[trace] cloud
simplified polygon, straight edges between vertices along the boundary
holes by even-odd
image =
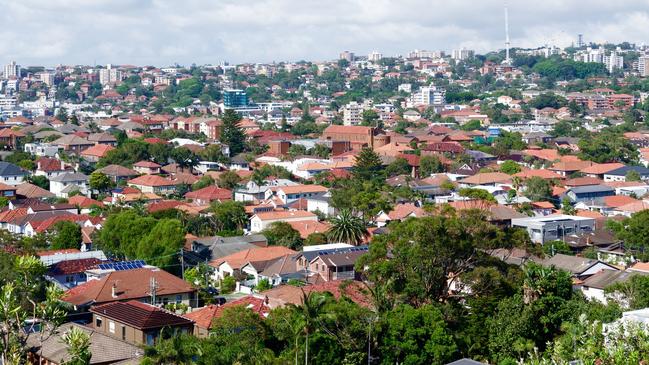
[[[481,52],[502,48],[504,41],[504,13],[502,0],[473,1],[469,0],[343,0],[326,2],[319,0],[78,0],[22,0],[6,2],[0,15],[0,54],[7,58],[0,63],[14,59],[23,65],[90,64],[97,63],[169,65],[175,63],[262,62],[305,59],[312,60],[334,59],[341,50],[350,50],[363,55],[376,49],[386,55],[404,54],[413,49],[448,50],[464,46]],[[642,43],[649,39],[649,0],[588,1],[574,0],[510,1],[510,32],[512,46],[535,47],[547,44],[566,46],[575,41],[578,33],[583,33],[586,41],[634,42]]]

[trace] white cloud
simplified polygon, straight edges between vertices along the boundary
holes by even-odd
[[[70,63],[127,63],[131,64],[212,63],[227,60],[234,62],[256,62],[305,59],[319,60],[335,58],[341,50],[352,50],[361,55],[376,49],[387,55],[403,54],[414,48],[448,50],[463,46],[481,51],[502,48],[504,35],[503,0],[453,0],[345,0],[331,1],[309,0],[44,0],[7,1],[0,13],[0,54],[8,60],[13,59],[24,65]],[[574,41],[579,33],[583,33],[586,41],[628,41],[642,43],[649,40],[649,0],[593,0],[586,2],[580,0],[510,1],[510,27],[513,46],[534,47],[550,42],[564,47]]]

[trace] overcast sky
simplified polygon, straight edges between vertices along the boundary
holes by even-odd
[[[364,55],[376,49],[386,56],[404,54],[413,49],[442,50],[465,47],[481,52],[504,47],[504,13],[502,0],[173,0],[0,0],[0,65],[15,59],[20,65],[95,64],[126,64],[163,66],[178,63],[183,65],[228,62],[264,62],[294,60],[327,60],[337,58],[340,51],[347,50]],[[513,47],[536,47],[547,43],[566,46],[576,41],[577,33],[583,33],[585,41],[635,42],[642,43],[649,42],[649,0],[509,0],[511,42]]]

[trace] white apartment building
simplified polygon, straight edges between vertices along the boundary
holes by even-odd
[[[383,54],[377,51],[372,51],[368,56],[368,61],[372,62],[376,62],[380,61],[383,57]]]
[[[343,107],[343,124],[347,126],[360,124],[362,121],[362,116],[364,109],[362,105],[356,102],[351,102]]]
[[[640,76],[645,77],[649,76],[649,56],[644,55],[646,56],[643,56],[639,57],[637,65],[638,73],[639,71]]]
[[[18,78],[20,75],[21,66],[17,65],[15,61],[11,61],[9,64],[5,65],[3,74],[5,79],[6,78]]]
[[[122,79],[122,74],[118,69],[112,68],[112,64],[108,64],[106,68],[99,70],[99,80],[102,85],[110,85],[119,83]]]
[[[47,85],[50,86],[54,85],[54,77],[55,77],[54,73],[47,72],[43,72],[38,74],[40,80]]]
[[[441,58],[445,56],[444,51],[435,51],[419,50],[415,49],[415,50],[411,52],[408,54],[408,58],[415,59],[427,58],[430,59],[437,58]]]
[[[473,58],[475,55],[475,51],[462,48],[463,49],[454,49],[452,52],[452,59],[459,60],[465,60]]]
[[[612,51],[610,55],[611,56],[604,56],[603,58],[603,62],[609,72],[613,72],[616,69],[622,69],[624,65],[624,61],[622,56],[618,55],[617,51]]]
[[[431,85],[427,87],[422,87],[416,92],[412,93],[410,100],[410,106],[423,105],[427,105],[440,106],[445,104],[445,89]]]

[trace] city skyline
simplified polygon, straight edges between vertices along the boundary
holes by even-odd
[[[433,1],[408,0],[397,4],[392,1],[342,1],[332,5],[314,1],[262,0],[242,4],[232,1],[209,2],[192,0],[177,4],[168,1],[102,0],[87,2],[68,0],[52,3],[40,0],[5,3],[0,19],[6,25],[0,33],[0,54],[5,61],[16,60],[20,65],[95,64],[133,64],[140,65],[203,64],[227,61],[234,63],[335,59],[341,51],[350,50],[361,56],[377,50],[387,56],[404,54],[413,49],[448,50],[465,47],[481,52],[505,48],[503,1],[497,0],[474,3],[467,1],[456,1],[450,4]],[[649,38],[649,30],[642,26],[649,20],[649,1],[589,2],[585,7],[582,2],[552,0],[541,3],[527,2],[509,2],[511,46],[516,47],[536,47],[547,44],[565,47],[577,41],[577,35],[582,33],[586,42],[615,42],[628,41],[640,44]]]

